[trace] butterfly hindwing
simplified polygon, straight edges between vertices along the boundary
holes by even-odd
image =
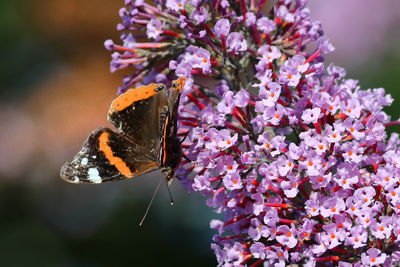
[[[186,80],[187,79],[181,78],[180,79],[173,81],[170,90],[168,97],[168,108],[166,112],[166,116],[161,118],[162,131],[161,129],[162,135],[160,141],[161,145],[161,149],[159,155],[159,160],[162,167],[162,170],[168,182],[171,182],[174,175],[174,171],[180,161],[181,157],[180,142],[177,136],[177,116],[180,97]]]
[[[153,155],[156,159],[160,146],[160,139],[162,124],[161,117],[168,103],[168,98],[165,86],[161,84],[149,84],[151,85],[143,86],[129,90],[125,93],[117,97],[112,103],[108,113],[108,120],[124,134],[132,138],[133,142],[149,154]]]
[[[130,138],[125,135],[115,132],[108,128],[99,128],[92,132],[84,143],[80,152],[77,153],[71,163],[65,163],[61,170],[61,177],[68,182],[77,183],[99,183],[130,178],[158,169],[159,165],[156,158],[148,154],[139,146],[134,143]]]

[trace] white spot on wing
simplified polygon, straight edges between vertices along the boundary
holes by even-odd
[[[81,161],[81,165],[87,165],[88,161],[88,158],[83,158]]]
[[[75,183],[78,183],[79,181],[79,179],[76,175],[73,179],[74,184]]]
[[[91,182],[96,183],[101,183],[102,181],[101,177],[99,175],[99,171],[95,168],[89,168],[88,173],[88,178]]]
[[[91,157],[94,159],[96,159],[96,156],[94,155]]]

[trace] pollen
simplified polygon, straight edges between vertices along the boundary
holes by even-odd
[[[356,237],[357,238],[354,238],[355,243],[356,242],[359,242],[360,240],[360,239]]]
[[[324,147],[323,145],[319,145],[318,147],[321,151]]]
[[[309,167],[313,166],[314,163],[311,161],[309,161],[308,164],[308,166],[311,166]]]
[[[230,142],[232,141],[228,140],[225,142],[229,145],[232,143]]]
[[[235,178],[233,181],[234,184],[237,184],[238,182],[237,178],[236,180]]]
[[[336,212],[336,208],[332,208],[331,210],[332,212]]]
[[[356,131],[355,130],[355,129],[351,127],[350,130],[352,132]]]
[[[269,149],[270,148],[270,144],[268,142],[266,145],[265,143],[265,148]]]
[[[273,97],[276,95],[273,93],[271,93],[270,96]]]
[[[233,166],[232,165],[228,165],[227,168],[228,170],[232,170],[233,168]]]
[[[288,80],[289,79],[292,79],[292,75],[287,75]]]
[[[178,5],[178,7],[182,8],[180,7],[184,6],[180,3]]]
[[[336,235],[335,234],[331,234],[330,237],[331,239],[335,239],[336,237]]]
[[[280,114],[276,114],[275,117],[275,118],[279,119],[280,118]]]
[[[349,151],[348,154],[349,155],[351,156],[353,153],[352,151]]]
[[[203,61],[203,63],[207,63],[208,62],[207,59],[204,58]]]
[[[337,136],[337,134],[333,133],[332,136],[334,138],[338,137]]]
[[[373,257],[369,260],[374,263],[376,260],[376,259],[377,258]]]
[[[291,232],[287,232],[286,235],[287,237],[291,237],[292,235],[292,233]]]
[[[318,180],[318,182],[320,182],[324,181],[324,178],[323,177],[319,177]]]
[[[379,228],[380,231],[384,231],[385,228],[382,226],[380,227]]]
[[[334,107],[330,105],[328,108],[328,109],[332,110],[333,108]]]
[[[390,179],[390,177],[385,177],[385,181],[387,181],[387,183]]]

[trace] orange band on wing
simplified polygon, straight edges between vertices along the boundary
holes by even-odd
[[[128,91],[114,99],[112,103],[108,112],[110,114],[111,114],[116,111],[121,111],[128,107],[133,103],[142,100],[150,98],[150,97],[155,95],[160,91],[155,91],[159,87],[164,85],[160,84],[155,84],[153,83],[146,86],[141,86],[137,88],[128,90]]]
[[[172,90],[179,90],[177,91],[182,92],[185,84],[186,82],[186,78],[182,77],[178,79],[173,81],[172,84],[176,84],[179,85],[175,88],[172,88]]]
[[[167,158],[167,129],[169,121],[169,117],[167,116],[164,123],[163,136],[163,141],[162,146],[163,152],[162,150],[163,156],[162,161],[163,165],[165,165]]]
[[[133,174],[129,167],[126,164],[121,158],[114,156],[114,155],[111,148],[108,144],[109,140],[109,135],[111,135],[107,132],[103,132],[99,137],[99,148],[104,154],[106,158],[110,163],[110,164],[114,165],[119,172],[123,175],[127,177],[131,177]]]

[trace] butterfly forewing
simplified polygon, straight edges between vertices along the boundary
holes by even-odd
[[[115,132],[108,128],[99,128],[91,133],[83,145],[81,150],[70,163],[65,163],[61,170],[61,177],[68,182],[77,183],[99,183],[130,178],[152,171],[159,168],[159,164],[157,163],[157,159],[150,155],[139,146],[134,143],[130,138],[122,134]]]

